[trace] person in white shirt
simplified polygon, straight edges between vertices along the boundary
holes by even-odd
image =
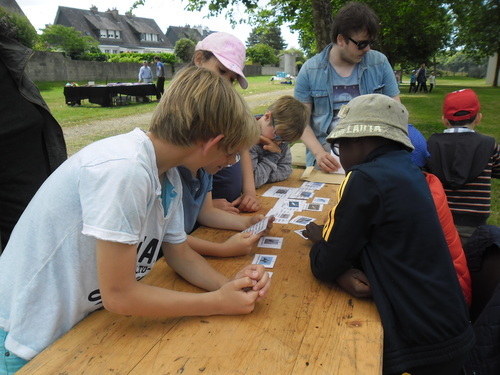
[[[270,287],[269,274],[259,265],[248,265],[231,280],[216,271],[197,253],[186,244],[181,203],[182,190],[176,166],[181,164],[194,169],[205,167],[218,169],[235,162],[237,152],[253,145],[260,135],[260,130],[246,103],[225,79],[206,69],[192,67],[178,73],[165,92],[166,97],[155,109],[148,132],[136,129],[129,133],[95,142],[74,155],[59,167],[41,187],[22,215],[0,260],[0,352],[4,352],[0,366],[0,373],[12,374],[93,311],[103,308],[118,314],[158,317],[251,313],[257,301],[265,297]],[[187,293],[150,286],[140,282],[156,262],[160,249],[171,267],[182,277],[209,293]]]

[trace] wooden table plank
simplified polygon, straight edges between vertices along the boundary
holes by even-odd
[[[377,310],[372,300],[355,299],[334,285],[327,285],[316,280],[310,271],[309,260],[310,243],[293,232],[301,227],[292,224],[284,225],[276,224],[269,235],[284,238],[282,249],[256,249],[249,255],[231,258],[207,258],[210,263],[223,274],[231,276],[251,262],[255,253],[274,254],[279,255],[273,271],[272,285],[268,298],[258,303],[252,314],[239,316],[184,317],[168,319],[158,319],[120,316],[103,310],[93,313],[25,366],[18,374],[138,374],[276,374],[361,374],[366,375],[381,374],[383,333]],[[164,261],[160,260],[143,282],[161,287],[192,292],[203,292],[175,274]],[[304,211],[300,215],[315,217],[320,225],[336,200],[335,187],[330,185],[315,194],[332,199],[322,212]],[[199,237],[221,242],[234,232],[200,228],[194,233]],[[299,178],[303,170],[296,170],[290,179],[277,185],[297,187],[303,183]],[[276,202],[275,198],[259,197],[263,206],[261,213],[267,213]],[[264,193],[270,186],[259,189],[258,194]]]

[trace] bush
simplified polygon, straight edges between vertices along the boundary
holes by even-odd
[[[11,13],[4,8],[0,6],[0,33],[5,36],[12,38],[18,41],[22,44],[30,48],[34,48],[32,47],[37,43],[38,35],[36,31],[27,18],[27,17],[15,13]]]

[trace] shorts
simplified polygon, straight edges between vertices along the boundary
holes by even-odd
[[[12,375],[29,362],[23,359],[8,351],[5,347],[5,342],[7,334],[4,330],[0,329],[0,375]]]

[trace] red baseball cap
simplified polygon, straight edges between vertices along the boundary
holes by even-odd
[[[443,114],[446,119],[454,121],[468,120],[480,112],[480,105],[479,100],[475,92],[470,89],[457,90],[446,95],[443,105]]]

